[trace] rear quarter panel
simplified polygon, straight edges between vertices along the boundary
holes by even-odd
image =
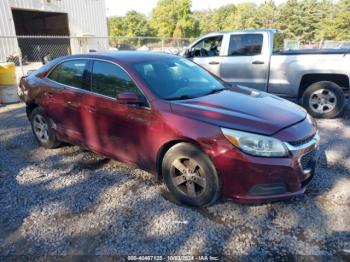
[[[350,54],[342,55],[344,54],[310,54],[288,55],[283,55],[274,54],[271,56],[268,92],[292,98],[297,98],[302,77],[307,74],[342,74],[350,76]]]

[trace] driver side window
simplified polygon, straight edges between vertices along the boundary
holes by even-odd
[[[209,37],[202,40],[195,45],[192,49],[193,57],[208,57],[219,56],[222,44],[222,42],[223,36],[212,36],[214,37]]]

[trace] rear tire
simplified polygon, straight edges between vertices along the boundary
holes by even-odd
[[[302,97],[302,104],[307,110],[309,114],[316,118],[334,118],[339,115],[342,111],[344,107],[345,103],[345,96],[343,91],[341,87],[336,84],[332,82],[326,81],[321,81],[312,84],[306,89]]]
[[[34,136],[40,146],[50,149],[58,147],[60,144],[56,137],[54,129],[52,127],[52,123],[48,117],[45,114],[43,109],[39,107],[37,107],[31,112],[30,116],[30,120]]]
[[[168,150],[165,155],[162,162],[162,173],[164,181],[169,190],[177,200],[184,204],[195,206],[201,206],[210,205],[216,202],[220,195],[221,190],[219,178],[215,168],[209,157],[196,147],[188,143],[179,143]]]

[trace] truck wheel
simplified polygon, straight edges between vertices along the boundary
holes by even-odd
[[[193,206],[203,206],[212,204],[219,198],[221,189],[219,178],[216,170],[213,164],[207,155],[194,146],[188,143],[179,143],[168,150],[163,159],[162,164],[162,173],[165,184],[176,199],[185,204]]]
[[[55,148],[59,146],[60,144],[56,137],[54,129],[52,128],[52,124],[45,114],[42,108],[38,107],[36,107],[32,112],[30,116],[30,120],[33,132],[36,139],[40,146],[51,149],[51,148]]]
[[[309,114],[316,118],[333,118],[339,115],[342,111],[344,107],[345,103],[345,96],[343,91],[341,87],[336,84],[332,82],[326,81],[321,81],[312,84],[306,89],[302,97],[302,104],[307,110]]]

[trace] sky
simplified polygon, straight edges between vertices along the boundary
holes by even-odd
[[[107,16],[117,15],[122,16],[126,14],[130,10],[135,10],[139,12],[143,13],[147,15],[150,15],[153,8],[155,7],[158,0],[106,0]],[[254,2],[258,4],[262,3],[266,0],[246,1],[248,0],[192,0],[192,9],[194,10],[213,9],[231,3],[236,4],[244,2]],[[275,0],[275,4],[280,4],[286,0]]]

